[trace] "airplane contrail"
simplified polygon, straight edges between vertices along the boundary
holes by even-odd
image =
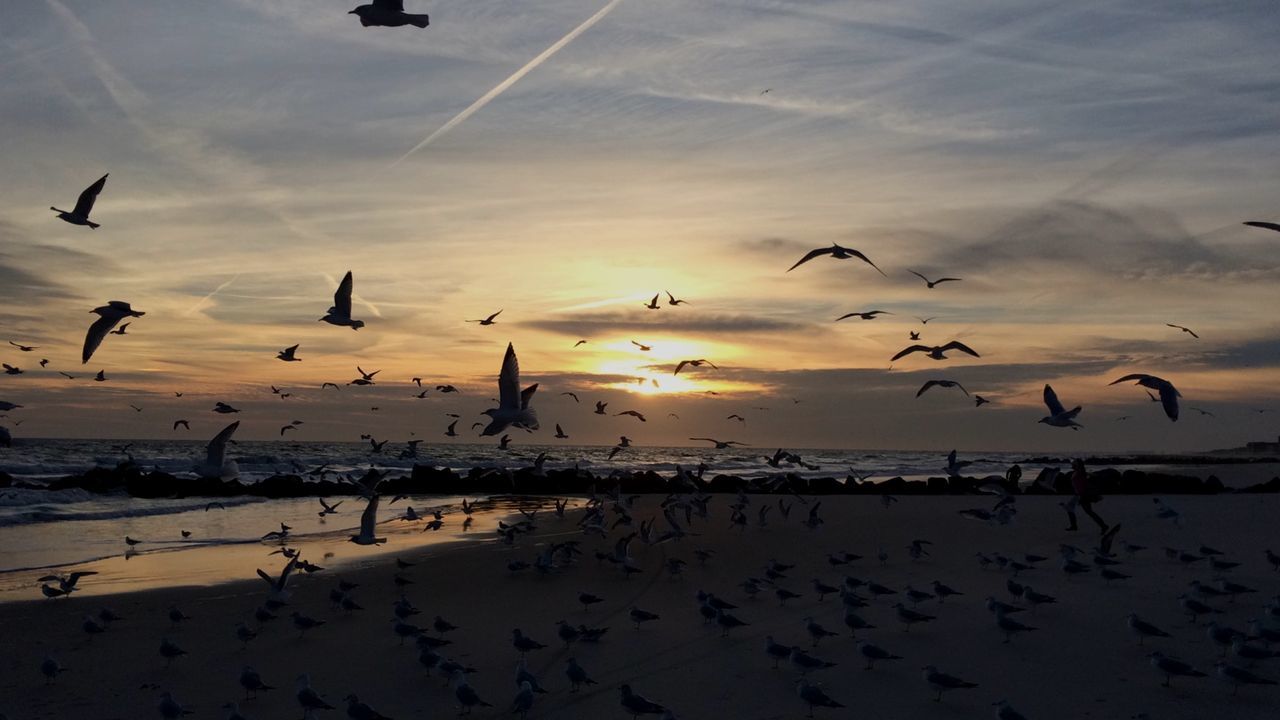
[[[391,164],[392,168],[426,147],[434,141],[467,119],[583,33],[601,20],[623,0],[611,0],[604,7],[534,58],[425,138],[413,148]]]
[[[218,286],[211,292],[205,296],[188,310],[183,315],[188,316],[203,308],[205,304],[223,290],[228,287],[238,279],[239,275],[238,273],[234,277]]]

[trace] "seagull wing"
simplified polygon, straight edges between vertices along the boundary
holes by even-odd
[[[923,275],[913,270],[908,269],[908,272],[916,276],[927,283],[930,281]]]
[[[521,397],[520,405],[521,409],[527,409],[533,396],[537,391],[539,384],[536,383],[522,390],[520,397]]]
[[[968,354],[975,357],[981,357],[978,353],[959,341],[951,341],[942,347],[943,351],[954,349]]]
[[[921,351],[928,352],[932,349],[928,346],[918,345],[913,345],[904,349],[891,358],[891,362],[895,361],[912,353]]]
[[[104,187],[108,175],[104,175],[98,180],[83,191],[78,198],[73,214],[83,217],[87,217],[90,213],[96,201],[98,195]]]
[[[519,379],[519,364],[513,345],[509,343],[505,355],[498,381],[499,391],[499,406],[505,410],[516,410],[521,408],[522,398]]]
[[[1280,232],[1280,224],[1262,221],[1247,221],[1242,224],[1249,226]]]
[[[877,270],[883,276],[887,277],[883,271],[878,266],[862,253],[856,250],[845,248],[845,252],[852,256],[859,258]]]
[[[1056,416],[1064,413],[1065,409],[1059,400],[1055,392],[1050,385],[1046,384],[1043,393],[1043,399],[1051,415]]]
[[[111,330],[120,319],[109,315],[101,317],[90,326],[86,335],[82,353],[82,364],[86,364]]]
[[[347,271],[334,296],[334,304],[335,314],[343,317],[350,318],[352,307],[351,299],[353,287],[353,276],[351,271]]]
[[[931,388],[939,384],[939,382],[935,380],[930,380],[925,382],[918,391],[916,395],[917,398]]]
[[[381,496],[375,493],[369,500],[361,516],[360,536],[373,539],[377,521],[377,512]]]
[[[786,271],[788,272],[805,263],[817,257],[824,255],[832,254],[832,248],[819,248],[810,251]]]
[[[1113,385],[1129,381],[1134,381],[1141,384],[1143,380],[1154,377],[1146,374],[1136,373],[1126,375],[1108,384]]]
[[[944,282],[953,281],[961,281],[961,278],[948,277],[944,277],[934,281],[934,285],[936,285]]]
[[[1160,385],[1159,392],[1160,399],[1164,410],[1166,414],[1171,420],[1176,422],[1178,418],[1179,412],[1178,398],[1180,394],[1172,384],[1167,381]]]
[[[681,360],[677,365],[675,370],[673,374],[678,375],[681,370],[690,362],[686,360]]]
[[[240,421],[235,421],[218,433],[208,444],[206,462],[207,467],[216,470],[223,467],[227,443],[238,428]]]

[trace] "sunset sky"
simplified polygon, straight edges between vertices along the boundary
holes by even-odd
[[[1057,450],[1198,450],[1280,435],[1280,401],[1280,234],[1241,226],[1241,220],[1280,220],[1280,58],[1274,2],[1127,2],[838,2],[626,0],[472,116],[406,158],[411,149],[604,6],[601,0],[406,0],[407,10],[431,13],[430,28],[361,28],[348,1],[278,0],[196,3],[37,0],[7,5],[0,15],[0,340],[41,346],[30,354],[5,344],[0,359],[27,372],[0,378],[0,399],[23,404],[15,437],[208,437],[227,420],[209,411],[219,399],[242,409],[242,438],[271,438],[293,418],[307,421],[294,440],[439,438],[454,411],[463,431],[489,403],[505,345],[514,342],[544,428],[516,442],[549,442],[556,422],[580,443],[688,444],[689,435],[741,440],[755,446]],[[78,354],[92,309],[115,298],[148,313],[81,367]],[[1129,371],[1162,375],[1183,391],[1183,418],[1171,424],[1138,387],[1106,385]],[[318,323],[346,270],[354,273],[359,332]],[[90,229],[60,222],[48,206],[70,207],[83,187],[110,171]],[[930,345],[960,339],[983,355],[935,362],[920,354],[889,364],[914,330]],[[1038,425],[1046,381],[1068,406],[1083,404],[1080,432]],[[865,252],[888,277],[857,261],[818,260],[785,273],[807,250],[836,242]],[[913,397],[923,381],[945,377],[993,401],[980,409],[954,389]],[[415,399],[412,377],[459,386],[462,394]],[[590,414],[595,400],[648,414],[649,422]],[[374,388],[347,387],[358,366],[381,370]],[[666,290],[690,304],[651,311],[641,305]],[[964,278],[929,290],[906,270]],[[675,362],[704,357],[721,366],[672,373]],[[871,321],[833,319],[873,308],[894,313]],[[274,353],[297,342],[302,363],[281,363]],[[503,309],[494,326],[465,323]],[[192,433],[170,431],[176,418],[191,420]],[[1164,324],[1191,326],[1200,341]]]

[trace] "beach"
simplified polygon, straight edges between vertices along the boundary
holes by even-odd
[[[693,520],[690,537],[658,544],[630,543],[639,572],[629,577],[593,553],[611,552],[624,527],[604,538],[582,536],[572,509],[563,520],[545,509],[536,514],[536,530],[508,546],[494,539],[494,517],[472,529],[478,539],[397,550],[352,547],[374,559],[295,578],[290,604],[243,649],[234,629],[265,599],[267,586],[252,575],[257,567],[276,574],[284,561],[264,543],[258,563],[246,562],[242,582],[0,603],[0,621],[10,650],[0,662],[0,710],[10,718],[157,718],[156,699],[165,690],[198,718],[226,717],[223,704],[235,700],[248,718],[300,717],[293,680],[307,672],[314,688],[336,708],[315,717],[342,717],[344,696],[353,693],[387,717],[449,717],[459,710],[453,691],[418,663],[418,649],[392,632],[392,604],[400,595],[393,557],[416,564],[403,570],[405,596],[423,612],[410,620],[428,629],[437,614],[457,626],[439,652],[476,670],[467,681],[492,708],[477,708],[478,717],[506,717],[516,689],[513,627],[548,646],[528,654],[527,665],[549,692],[538,695],[529,717],[626,718],[617,690],[623,683],[682,718],[795,718],[808,712],[794,690],[799,675],[786,660],[775,670],[763,638],[802,647],[834,666],[807,675],[847,709],[816,709],[817,717],[996,717],[992,703],[1005,699],[1027,718],[1125,718],[1146,712],[1151,718],[1271,717],[1279,695],[1271,685],[1233,688],[1212,675],[1219,652],[1201,625],[1190,625],[1177,599],[1193,580],[1214,581],[1205,559],[1184,563],[1165,557],[1165,546],[1196,554],[1203,544],[1242,564],[1225,576],[1258,591],[1235,599],[1207,599],[1220,623],[1244,630],[1280,588],[1280,578],[1263,559],[1278,502],[1274,495],[1230,495],[1165,498],[1182,515],[1178,524],[1155,517],[1150,496],[1110,497],[1095,507],[1106,520],[1124,524],[1117,540],[1148,547],[1131,556],[1116,547],[1116,569],[1133,577],[1105,583],[1085,552],[1079,558],[1091,571],[1070,577],[1060,569],[1059,544],[1091,549],[1099,537],[1087,518],[1070,534],[1056,497],[1018,497],[1016,519],[1006,525],[969,521],[956,511],[991,506],[991,496],[902,497],[886,507],[880,497],[804,498],[752,493],[745,530],[728,526],[730,495],[711,498],[708,520]],[[1025,604],[1005,590],[1013,572],[979,564],[978,552],[1019,558],[1028,553],[1049,557],[1015,578],[1058,601],[1016,615],[1035,629],[1005,642],[982,598]],[[845,625],[840,597],[817,598],[812,579],[839,586],[846,575],[894,589],[857,612],[876,627],[856,634],[903,658],[868,669]],[[507,570],[509,560],[532,561],[547,544],[580,539],[582,556],[547,573]],[[729,612],[749,625],[723,633],[699,615],[699,589],[738,606]],[[769,586],[752,600],[739,585],[748,577],[762,577],[769,562],[795,565],[775,582],[801,596],[781,604]],[[1185,660],[1209,678],[1175,678],[1168,689],[1145,655],[1155,649]],[[938,703],[920,674],[926,664],[978,685],[946,693]],[[599,643],[562,644],[555,623],[610,627]],[[913,605],[902,597],[908,585],[926,591],[935,579],[965,594]],[[277,689],[246,701],[236,677],[249,664]],[[1170,633],[1141,646],[1125,626],[1130,611]],[[348,613],[332,607],[328,595],[339,579],[360,584],[350,595],[365,609]],[[125,617],[91,640],[79,626],[102,606]],[[573,656],[597,683],[571,693],[563,668]],[[937,619],[904,629],[892,605],[900,601]],[[300,637],[286,616],[293,609],[327,623]],[[658,495],[634,500],[635,522],[661,516]],[[811,648],[805,616],[840,634]],[[70,669],[47,685],[38,668],[46,654]],[[188,653],[167,667],[157,648],[166,636]],[[661,616],[637,629],[628,616],[634,606]],[[931,540],[927,555],[913,561],[906,548],[914,539]],[[670,577],[663,567],[670,557],[688,561],[681,577]],[[829,564],[829,552],[863,555],[845,567]],[[174,605],[193,618],[174,628],[166,613]],[[821,500],[818,529],[804,527],[809,507]],[[587,611],[576,600],[580,591],[605,599]],[[1250,669],[1275,679],[1274,660]],[[756,520],[761,505],[772,505],[764,528]],[[792,504],[789,519],[779,516],[778,499]],[[703,565],[694,555],[695,548],[713,553]],[[446,527],[462,522],[456,513],[445,516]]]

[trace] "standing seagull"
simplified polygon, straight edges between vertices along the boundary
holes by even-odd
[[[498,380],[499,390],[499,407],[487,410],[483,413],[491,418],[491,423],[481,432],[482,436],[496,435],[512,425],[530,431],[536,430],[539,426],[536,412],[529,407],[531,399],[537,389],[537,383],[524,390],[520,390],[519,365],[513,346],[510,342],[506,351]]]
[[[834,244],[829,248],[819,248],[812,250],[803,257],[787,270],[787,273],[815,258],[825,255],[829,255],[834,259],[840,260],[854,258],[860,259],[877,270],[882,276],[886,274],[862,253],[856,250]]]
[[[145,312],[133,310],[128,302],[113,301],[104,306],[96,308],[90,312],[101,316],[89,327],[85,340],[82,353],[82,364],[86,364],[111,330],[123,319],[127,317],[142,317]]]
[[[51,206],[51,210],[58,213],[58,218],[71,224],[86,226],[96,230],[100,225],[89,220],[89,215],[96,201],[97,197],[104,187],[108,175],[104,175],[81,193],[73,210],[69,212]]]
[[[429,26],[429,16],[425,14],[410,14],[404,12],[403,0],[373,0],[372,4],[360,5],[347,14],[357,14],[363,27],[375,26],[380,27],[399,27],[410,25],[423,29]]]
[[[1167,416],[1173,421],[1177,421],[1179,413],[1178,400],[1180,393],[1169,381],[1152,375],[1137,373],[1126,375],[1110,383],[1112,385],[1128,381],[1136,381],[1137,385],[1157,390],[1159,395],[1159,399]]]
[[[375,537],[377,514],[380,496],[375,492],[370,498],[362,514],[359,534],[350,536],[349,541],[359,545],[376,545],[386,543],[387,539],[383,537]]]
[[[1051,414],[1037,421],[1055,427],[1070,427],[1074,430],[1083,426],[1074,421],[1083,408],[1081,406],[1077,406],[1068,412],[1059,400],[1056,394],[1050,385],[1046,384],[1043,391],[1044,402]]]
[[[950,281],[961,281],[961,278],[947,277],[940,278],[936,280],[931,281],[923,275],[913,270],[908,270],[908,272],[918,277],[925,282],[929,289],[933,289],[938,284]]]
[[[334,295],[334,304],[319,321],[326,322],[333,325],[350,327],[354,330],[358,330],[366,324],[360,320],[353,320],[351,316],[352,304],[353,277],[352,272],[348,270]]]

